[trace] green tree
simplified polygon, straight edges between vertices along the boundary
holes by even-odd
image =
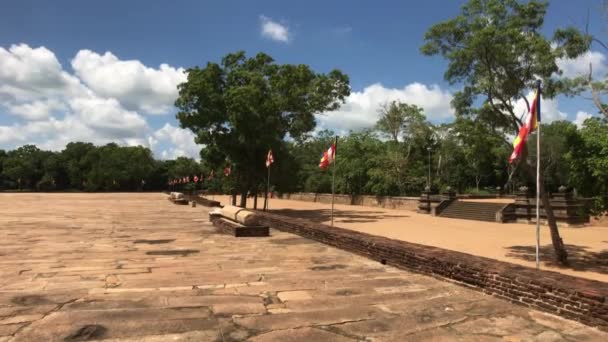
[[[89,152],[97,148],[92,143],[74,142],[69,142],[61,153],[66,166],[68,181],[67,179],[68,186],[74,189],[84,189],[85,178],[92,168],[91,159],[86,157]]]
[[[174,102],[179,111],[177,115],[181,127],[191,129],[196,135],[196,142],[206,146],[201,152],[202,160],[216,167],[221,167],[226,161],[230,163],[241,194],[241,206],[245,206],[245,195],[259,180],[259,175],[264,174],[264,157],[269,149],[281,145],[287,134],[295,139],[300,139],[315,127],[314,114],[337,109],[350,92],[348,77],[336,69],[326,74],[315,73],[306,65],[276,64],[271,57],[263,53],[248,59],[243,51],[226,55],[220,64],[210,62],[203,68],[196,67],[188,69],[188,80],[179,86],[179,98]]]
[[[63,189],[67,187],[67,172],[62,154],[53,152],[46,152],[44,155],[43,165],[44,175],[37,185],[37,189],[46,191],[58,189]]]
[[[5,185],[6,187],[5,180],[5,176],[3,172],[3,165],[5,160],[7,156],[7,154],[5,150],[0,149],[0,189],[4,189]]]
[[[414,145],[421,142],[419,139],[425,132],[425,128],[429,126],[425,119],[422,108],[415,105],[394,101],[390,103],[383,105],[379,111],[380,117],[376,125],[376,129],[380,132],[389,136],[391,140],[387,145],[387,150],[384,156],[383,164],[387,167],[387,177],[396,184],[400,195],[405,194],[406,173]]]
[[[552,41],[546,38],[541,33],[548,2],[532,1],[524,3],[514,0],[471,0],[462,7],[461,14],[456,17],[432,26],[425,34],[426,43],[420,50],[427,55],[440,55],[449,61],[444,77],[452,84],[461,84],[464,88],[455,94],[453,104],[458,116],[469,116],[481,121],[486,121],[490,127],[503,133],[516,134],[522,123],[519,113],[515,113],[514,102],[519,99],[526,101],[526,94],[535,84],[538,77],[543,80],[545,97],[550,98],[563,91],[567,85],[553,76],[560,73],[556,60],[564,57],[573,58],[578,56],[589,49],[590,39],[572,28],[555,31]],[[560,263],[567,264],[567,254],[558,230],[553,212],[549,204],[549,198],[541,181],[540,191],[546,211],[556,258]],[[530,178],[534,177],[534,165],[525,155],[521,157],[520,167]]]
[[[42,151],[33,145],[25,145],[8,153],[3,164],[3,173],[21,188],[31,189],[35,187],[37,183],[42,177],[44,173],[42,162],[43,162]]]
[[[605,120],[601,120],[597,118],[592,118],[586,120],[583,126],[580,130],[580,137],[582,144],[575,145],[573,149],[566,157],[570,162],[569,178],[573,186],[583,195],[595,198],[594,208],[594,213],[599,214],[608,210],[608,124]]]

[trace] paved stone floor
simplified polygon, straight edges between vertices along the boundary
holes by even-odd
[[[396,269],[293,235],[272,230],[270,238],[235,238],[215,233],[203,208],[173,205],[160,194],[0,194],[0,341],[77,341],[106,339],[120,341],[354,341],[460,340],[465,341],[519,340],[608,340],[608,334],[577,323],[514,305],[450,283]]]

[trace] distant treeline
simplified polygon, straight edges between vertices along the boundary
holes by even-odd
[[[422,120],[399,130],[399,134],[391,138],[389,131],[380,129],[351,133],[338,139],[336,173],[336,193],[355,195],[419,195],[430,179],[433,189],[442,190],[449,186],[460,193],[475,193],[494,192],[498,186],[505,192],[512,192],[522,185],[533,186],[521,171],[511,166],[507,161],[511,148],[484,126],[469,120],[458,119],[454,123],[438,125]],[[0,150],[0,189],[7,190],[54,191],[157,191],[168,189],[167,181],[196,175],[204,181],[195,188],[234,194],[239,175],[234,166],[230,177],[222,174],[228,162],[214,163],[182,157],[172,160],[155,160],[151,151],[141,146],[127,147],[111,144],[96,146],[90,143],[76,142],[68,144],[61,152],[44,151],[30,144],[7,152]],[[542,164],[547,188],[554,192],[562,185],[572,187],[579,195],[597,198],[596,208],[607,208],[608,175],[608,125],[603,120],[590,119],[580,128],[565,120],[543,125]],[[271,189],[280,192],[331,192],[331,174],[333,166],[323,172],[318,166],[321,152],[329,147],[335,135],[330,131],[322,131],[301,141],[285,142],[282,148],[274,151],[275,161],[271,169]],[[266,185],[266,177],[260,177],[250,191],[264,192]],[[177,190],[194,190],[194,183],[174,185]],[[259,164],[264,165],[266,155],[259,155]],[[535,155],[534,144],[529,144],[530,155]],[[213,169],[214,177],[209,177]]]

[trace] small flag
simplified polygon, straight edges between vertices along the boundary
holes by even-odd
[[[274,163],[274,159],[273,157],[272,150],[269,150],[267,155],[266,162],[266,166],[267,168],[271,166],[270,165]]]
[[[509,163],[513,163],[520,156],[528,137],[533,131],[537,129],[540,122],[540,108],[541,94],[540,83],[538,83],[537,90],[533,101],[530,107],[530,111],[526,119],[513,143],[514,149],[509,159]]]
[[[190,181],[190,176],[186,176],[186,183],[189,183]]]
[[[334,162],[337,150],[336,151],[337,143],[337,136],[334,142],[330,148],[326,151],[324,151],[321,155],[319,166],[321,169],[325,169],[333,162]]]
[[[231,169],[230,165],[229,165],[225,167],[223,172],[224,174],[224,176],[228,177],[231,173]]]
[[[199,179],[197,175],[195,175],[193,181],[196,183],[198,183]]]
[[[208,177],[208,180],[210,180],[214,179],[214,170],[211,170],[211,171]]]

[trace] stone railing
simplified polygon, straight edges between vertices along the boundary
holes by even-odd
[[[517,304],[544,311],[600,328],[608,331],[608,285],[602,282],[574,277],[551,271],[539,271],[535,269],[468,254],[386,238],[283,216],[268,213],[258,212],[263,222],[275,229],[292,233],[320,242],[390,265],[407,270],[452,281]]]
[[[404,197],[382,196],[358,195],[346,195],[336,194],[334,198],[334,204],[357,205],[395,209],[402,209],[415,211],[418,206],[419,197]],[[331,203],[331,194],[321,193],[286,193],[279,195],[279,198],[284,199],[323,203],[327,204]]]
[[[583,202],[573,197],[573,193],[564,187],[560,187],[559,192],[552,194],[550,201],[556,220],[560,224],[570,226],[581,226],[588,223],[590,218]],[[534,194],[526,187],[522,187],[518,193],[514,205],[514,213],[510,216],[513,221],[530,223],[536,221],[536,199]],[[541,201],[540,215],[541,223],[546,221],[546,213]]]

